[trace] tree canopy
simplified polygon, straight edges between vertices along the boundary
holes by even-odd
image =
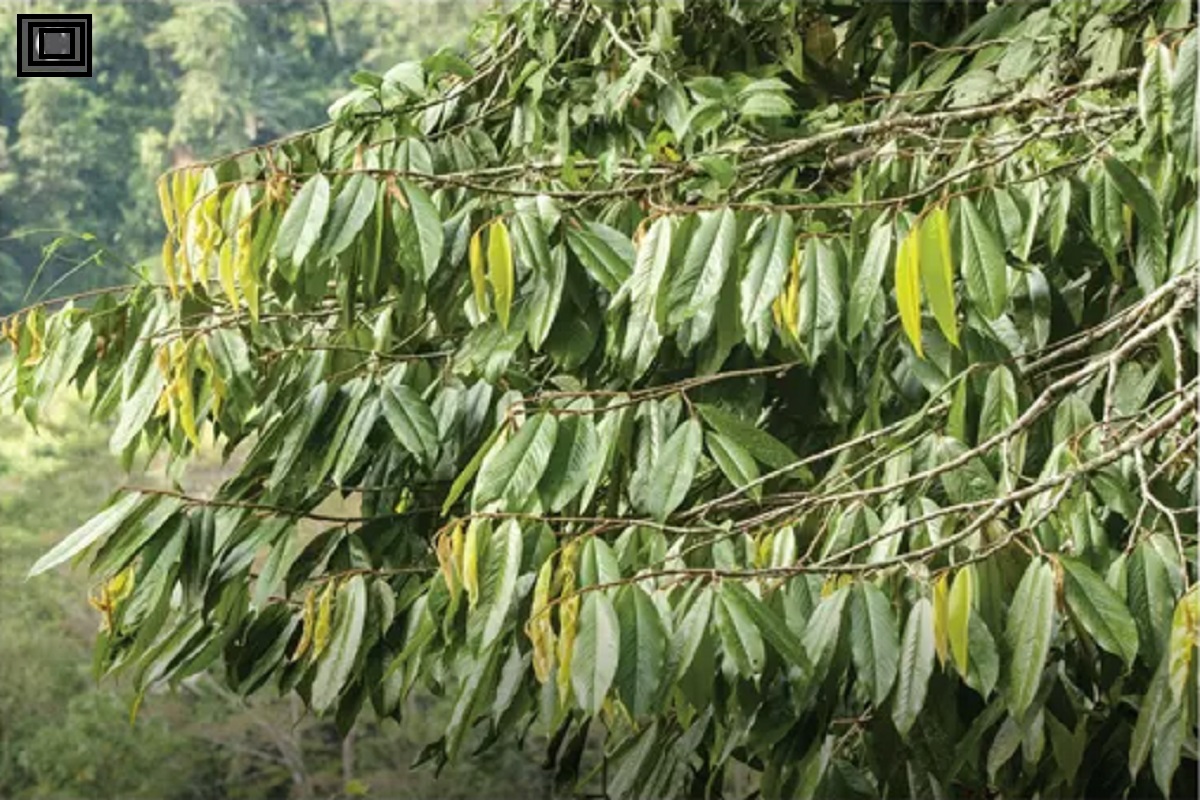
[[[416,685],[455,698],[453,718],[423,758],[441,764],[472,751],[547,736],[548,760],[568,782],[600,775],[609,796],[720,796],[731,763],[754,770],[762,797],[1171,796],[1196,792],[1196,562],[1197,34],[1189,3],[772,2],[526,2],[483,17],[466,56],[446,49],[379,74],[360,70],[322,127],[166,174],[158,183],[165,229],[161,281],[24,310],[4,320],[15,354],[0,391],[31,422],[59,386],[94,387],[94,415],[116,421],[110,446],[130,464],[162,455],[175,475],[199,447],[220,447],[237,469],[210,497],[130,486],[33,566],[32,574],[87,557],[105,608],[95,670],[131,673],[142,688],[217,669],[236,692],[294,692],[345,730],[367,706],[386,717]],[[332,515],[321,503],[335,494],[358,498],[356,516]],[[605,737],[603,762],[582,763],[591,731]],[[324,528],[301,538],[300,519]]]

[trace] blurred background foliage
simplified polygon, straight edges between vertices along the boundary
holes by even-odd
[[[89,79],[16,79],[15,47],[0,47],[0,315],[35,299],[129,281],[139,262],[160,247],[161,223],[152,180],[172,165],[229,152],[325,121],[325,109],[359,67],[383,72],[394,63],[465,42],[470,23],[489,5],[479,0],[339,0],[62,2],[0,1],[0,42],[13,42],[17,13],[73,12],[93,14],[93,78]],[[23,574],[45,549],[87,517],[98,500],[127,480],[106,447],[109,432],[89,424],[83,399],[58,404],[36,434],[12,418],[0,419],[0,798],[204,800],[254,798],[552,796],[554,789],[533,753],[495,752],[436,776],[431,769],[408,769],[449,713],[446,704],[432,697],[415,698],[404,724],[361,724],[344,744],[329,723],[320,723],[283,700],[230,698],[206,679],[188,683],[178,694],[150,696],[130,725],[131,690],[108,681],[98,687],[89,674],[89,654],[100,616],[85,603],[89,588],[83,570],[26,582]],[[216,481],[221,465],[212,462],[199,476]]]
[[[398,62],[465,44],[471,23],[492,5],[488,0],[135,0],[122,2],[0,0],[0,117],[0,316],[39,298],[131,281],[140,261],[161,247],[161,218],[152,182],[165,168],[238,150],[327,120],[325,108],[342,93],[357,68],[381,72]],[[93,77],[89,79],[17,79],[15,64],[16,13],[91,13],[93,20]]]

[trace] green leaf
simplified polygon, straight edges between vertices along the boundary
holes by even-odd
[[[468,485],[475,476],[486,457],[504,430],[504,426],[498,426],[481,445],[472,458],[455,479],[443,503],[441,514],[445,516],[462,495]]]
[[[974,590],[974,569],[972,565],[967,565],[958,571],[950,587],[948,599],[948,633],[950,649],[955,664],[963,677],[969,675],[970,627]]]
[[[143,494],[131,493],[122,497],[118,501],[90,519],[60,542],[35,562],[28,572],[27,577],[33,577],[49,570],[67,561],[99,540],[111,534],[129,519],[144,499]]]
[[[1200,36],[1193,30],[1179,47],[1177,61],[1170,93],[1170,100],[1173,113],[1171,137],[1176,167],[1185,174],[1193,174],[1197,163],[1197,149],[1200,144],[1200,125],[1196,110],[1197,101],[1198,63],[1200,59]]]
[[[709,432],[705,437],[710,455],[732,485],[739,488],[747,486],[759,477],[759,471],[753,458],[745,448],[735,442],[717,433]],[[749,495],[756,500],[761,498],[761,485],[756,485],[748,491]]]
[[[1011,659],[1009,667],[1008,706],[1013,716],[1020,718],[1031,705],[1039,687],[1054,631],[1054,607],[1055,597],[1053,569],[1042,559],[1034,559],[1027,567],[1015,592],[1009,610],[1005,634]]]
[[[884,274],[891,254],[894,236],[891,221],[887,215],[882,215],[871,228],[866,251],[853,278],[847,312],[847,335],[849,340],[854,340],[862,330],[866,322],[875,299],[882,290]]]
[[[288,282],[295,282],[300,268],[318,240],[329,210],[330,188],[327,178],[319,172],[307,181],[291,202],[282,220],[276,242],[276,253],[280,260],[280,267]]]
[[[913,227],[901,242],[896,255],[894,281],[896,289],[898,307],[902,326],[918,357],[923,358],[921,339],[920,276],[919,261],[920,257],[919,230]]]
[[[864,581],[858,584],[851,598],[850,614],[851,624],[851,654],[857,675],[864,683],[864,687],[874,706],[881,707],[891,691],[897,675],[899,660],[899,626],[889,600],[872,582]]]
[[[375,179],[361,173],[357,173],[350,176],[334,202],[321,258],[329,259],[338,256],[351,245],[374,209],[378,188]]]
[[[726,208],[713,212],[701,212],[699,226],[689,243],[682,267],[675,276],[669,292],[667,322],[674,326],[694,317],[700,312],[710,310],[716,300],[733,257],[737,230],[736,218],[732,210]]]
[[[341,486],[350,470],[354,465],[379,417],[382,404],[380,398],[370,398],[356,413],[341,447],[332,471],[332,477],[335,484]]]
[[[1175,609],[1172,620],[1167,654],[1168,668],[1168,684],[1172,703],[1181,704],[1187,701],[1188,679],[1200,634],[1200,591],[1194,585],[1180,600]]]
[[[466,676],[446,726],[445,747],[446,756],[451,759],[456,757],[466,734],[492,686],[501,648],[496,647],[483,653],[472,669],[466,670]]]
[[[672,219],[664,216],[652,223],[638,246],[634,269],[627,282],[621,286],[620,296],[628,295],[631,303],[619,360],[626,366],[630,380],[641,378],[657,354],[662,338],[658,325],[657,310],[660,289],[669,264],[673,229]]]
[[[716,405],[696,404],[695,408],[700,414],[704,421],[725,438],[738,443],[760,462],[774,469],[784,469],[796,463],[800,459],[789,447],[767,432]]]
[[[1128,561],[1126,576],[1126,597],[1138,630],[1138,649],[1147,665],[1154,669],[1167,651],[1171,613],[1175,601],[1169,578],[1168,569],[1161,556],[1149,542],[1144,541],[1135,548]]]
[[[747,344],[757,353],[762,354],[771,339],[772,325],[771,305],[782,291],[792,251],[794,238],[792,218],[786,214],[773,214],[765,218],[756,238],[740,285],[742,320]]]
[[[579,556],[579,564],[577,570],[579,587],[614,583],[621,579],[620,569],[616,556],[607,542],[596,536],[590,536],[585,540]]]
[[[682,504],[691,486],[702,447],[702,427],[696,419],[689,419],[677,428],[663,446],[657,462],[658,466],[652,475],[647,494],[648,509],[655,519],[663,521]]]
[[[614,680],[620,656],[620,637],[619,622],[611,600],[604,591],[591,591],[584,595],[571,661],[571,682],[578,707],[587,714],[598,714]]]
[[[557,423],[553,414],[539,413],[528,420],[494,458],[489,459],[481,469],[475,489],[473,504],[476,509],[481,508],[495,500],[503,499],[516,504],[526,503],[543,475],[554,447],[557,433]]]
[[[1012,373],[1006,366],[1001,365],[994,368],[989,374],[979,418],[978,439],[981,442],[1005,430],[1017,420],[1019,410],[1015,383]]]
[[[616,611],[620,629],[620,654],[615,679],[618,695],[635,718],[642,718],[652,713],[663,685],[668,643],[668,633],[658,608],[642,588],[636,584],[623,587],[617,595]]]
[[[560,419],[553,449],[537,490],[545,499],[545,505],[552,512],[560,511],[577,496],[587,483],[594,460],[599,456],[600,444],[589,402],[586,407],[580,407],[581,414],[567,416]]]
[[[700,585],[694,599],[676,625],[672,633],[670,653],[670,662],[673,668],[671,675],[673,682],[680,681],[690,666],[708,628],[713,604],[713,593],[708,585]]]
[[[483,553],[483,561],[480,568],[479,602],[475,613],[480,621],[478,647],[482,650],[491,646],[497,639],[507,620],[514,598],[523,549],[523,539],[519,521],[510,518],[506,520],[493,531]]]
[[[1171,701],[1168,686],[1168,661],[1164,658],[1154,674],[1148,688],[1142,698],[1138,714],[1130,740],[1129,769],[1132,778],[1136,778],[1152,747],[1162,719],[1170,713]]]
[[[366,615],[367,597],[365,580],[362,575],[355,575],[346,581],[338,588],[334,603],[334,613],[330,642],[318,660],[312,686],[311,705],[320,714],[332,706],[352,673],[362,639]]]
[[[597,222],[584,222],[581,229],[568,226],[565,231],[568,245],[592,278],[610,293],[615,293],[630,276],[635,256],[635,249],[631,240],[619,231]]]
[[[398,204],[393,207],[393,215],[399,249],[406,259],[411,260],[424,281],[428,282],[436,272],[441,258],[444,242],[444,233],[440,216],[435,205],[423,188],[406,181],[400,181],[409,208],[404,209]]]
[[[969,617],[968,630],[970,658],[967,673],[964,679],[967,684],[978,692],[985,700],[990,696],[996,685],[999,678],[999,657],[995,640],[981,614],[973,613]]]
[[[954,273],[948,215],[944,206],[938,206],[926,215],[920,225],[918,235],[918,259],[923,289],[937,323],[948,341],[954,346],[958,346],[957,322],[953,281]]]
[[[842,624],[847,598],[850,593],[848,587],[841,587],[820,601],[808,621],[804,635],[804,643],[807,656],[813,667],[812,672],[813,680],[819,682],[824,681],[837,650],[843,628]]]
[[[1004,312],[1008,298],[1008,271],[1004,250],[994,233],[976,209],[970,198],[964,197],[958,201],[960,213],[959,226],[963,249],[962,271],[967,294],[988,320],[994,320]]]
[[[765,652],[761,634],[741,596],[732,587],[732,583],[722,583],[719,589],[717,601],[714,607],[718,633],[721,639],[726,659],[742,677],[750,678],[760,673],[764,664]]]
[[[1143,292],[1148,294],[1161,285],[1166,275],[1167,263],[1167,239],[1158,202],[1145,182],[1116,157],[1107,157],[1103,163],[1108,174],[1116,184],[1121,195],[1132,207],[1139,222],[1139,251],[1145,248],[1146,257],[1139,256],[1135,262],[1135,271],[1139,285]]]
[[[909,613],[901,641],[898,679],[892,710],[892,718],[897,730],[903,738],[907,736],[924,705],[935,660],[935,651],[932,606],[928,598],[921,598],[913,606]]]
[[[1049,226],[1049,245],[1052,256],[1057,256],[1061,247],[1066,232],[1070,214],[1070,208],[1072,197],[1072,188],[1069,180],[1062,180],[1055,185],[1051,193],[1048,222]]]
[[[723,597],[738,605],[739,609],[752,621],[768,644],[776,651],[789,668],[798,668],[801,675],[807,675],[811,669],[804,644],[788,627],[784,620],[768,605],[757,597],[742,584],[736,581],[730,581],[722,584]]]
[[[1143,124],[1151,138],[1164,142],[1168,141],[1172,131],[1171,87],[1173,82],[1170,51],[1160,41],[1148,45],[1145,50],[1145,57],[1138,85],[1138,111]]]
[[[535,351],[540,350],[555,322],[561,304],[566,277],[566,266],[565,251],[560,248],[556,248],[544,268],[537,267],[532,278],[533,292],[529,299],[529,310],[527,328],[527,334],[530,345]]]
[[[425,464],[433,464],[438,448],[437,424],[428,406],[416,391],[410,387],[402,385],[385,385],[380,397],[383,413],[397,439],[408,451]]]
[[[1063,568],[1064,593],[1067,605],[1084,628],[1101,648],[1122,658],[1128,667],[1132,667],[1138,648],[1138,634],[1136,625],[1123,600],[1104,580],[1081,561],[1069,558],[1059,560]]]
[[[815,363],[836,338],[843,305],[839,259],[833,244],[819,238],[810,240],[805,246],[801,278],[799,318],[799,328],[806,341],[806,349],[810,363]]]

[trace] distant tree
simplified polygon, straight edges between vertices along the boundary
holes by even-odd
[[[96,646],[99,673],[128,673],[142,689],[213,669],[237,692],[293,692],[346,732],[367,704],[386,718],[417,685],[454,700],[448,727],[423,755],[437,764],[536,732],[550,738],[547,762],[578,787],[600,784],[607,796],[722,796],[735,763],[754,772],[761,797],[1170,797],[1196,794],[1196,650],[1200,609],[1196,570],[1197,30],[1187,3],[884,3],[596,2],[525,2],[482,19],[467,60],[448,50],[351,78],[356,88],[329,108],[333,122],[248,151],[170,171],[158,184],[167,229],[161,279],[81,305],[30,308],[5,320],[15,354],[0,393],[31,421],[60,384],[95,385],[95,416],[117,421],[110,445],[128,463],[165,453],[174,472],[205,444],[238,456],[237,472],[210,496],[131,487],[32,566],[35,575],[82,556],[111,590],[111,622]],[[253,103],[212,115],[235,132]],[[592,732],[607,742],[603,761],[583,763]],[[359,503],[348,516],[321,507],[338,493]]]

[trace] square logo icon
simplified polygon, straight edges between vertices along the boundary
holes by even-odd
[[[91,77],[91,36],[92,16],[88,14],[17,14],[17,77]]]

